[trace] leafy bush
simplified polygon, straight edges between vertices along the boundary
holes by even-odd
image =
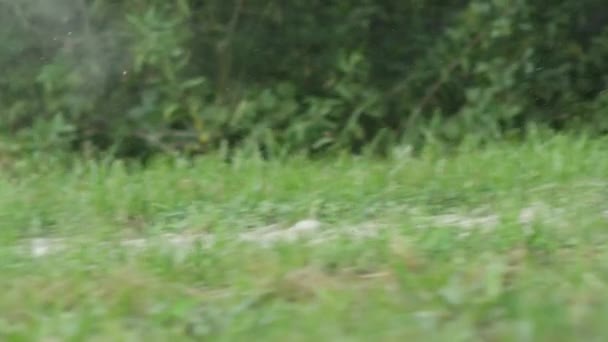
[[[608,19],[601,0],[551,2],[547,0],[428,0],[286,1],[156,0],[0,0],[2,50],[0,64],[5,72],[0,81],[0,129],[16,138],[20,149],[117,148],[120,154],[140,156],[154,151],[200,151],[252,143],[274,153],[369,149],[381,153],[397,141],[419,144],[430,139],[456,143],[465,138],[480,142],[519,132],[530,122],[540,122],[557,129],[573,126],[601,133],[608,130],[606,79],[608,68]]]

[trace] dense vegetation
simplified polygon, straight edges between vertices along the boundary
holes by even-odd
[[[417,145],[430,139],[454,143],[466,138],[476,143],[519,133],[531,121],[557,129],[576,127],[599,133],[608,131],[606,79],[608,72],[608,15],[603,0],[568,1],[530,0],[367,0],[345,1],[297,0],[204,0],[0,0],[0,69],[0,127],[4,133],[18,137],[13,148],[25,150],[117,147],[119,153],[137,155],[158,150],[202,151],[245,144],[260,146],[273,153],[298,151],[359,150],[365,146],[380,153],[397,140]]]
[[[237,340],[368,340],[543,341],[600,340],[608,331],[603,319],[608,309],[608,233],[608,158],[608,115],[608,8],[599,0],[332,0],[0,0],[0,275],[0,341],[110,340],[232,341]]]

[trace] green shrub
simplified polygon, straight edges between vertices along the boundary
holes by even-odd
[[[203,152],[225,146],[255,144],[274,154],[366,149],[381,153],[396,142],[406,141],[417,146],[431,139],[455,144],[465,139],[481,142],[520,132],[531,121],[559,129],[576,127],[601,133],[608,129],[605,86],[608,67],[608,17],[600,0],[554,2],[546,0],[429,0],[287,1],[155,0],[0,0],[1,40],[0,64],[4,74],[0,81],[0,129],[14,137],[21,150],[91,148],[116,148],[119,154],[140,156],[157,151]]]

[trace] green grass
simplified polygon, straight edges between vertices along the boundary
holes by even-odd
[[[0,339],[8,341],[179,341],[183,340],[268,341],[427,341],[543,341],[604,340],[608,333],[604,318],[608,313],[608,141],[558,136],[546,140],[514,145],[498,144],[479,150],[443,155],[429,152],[417,157],[404,156],[387,160],[347,157],[313,162],[296,158],[281,162],[265,162],[252,158],[238,158],[229,165],[212,156],[192,161],[158,160],[143,168],[116,162],[73,161],[67,166],[50,158],[15,162],[0,173]],[[359,239],[343,235],[315,243],[283,241],[267,247],[239,240],[239,234],[273,224],[285,227],[308,217],[323,222],[321,235],[367,225],[377,225],[376,235]],[[214,235],[216,243],[187,251],[160,245],[135,252],[116,244],[121,240],[145,237],[151,239],[166,233]],[[21,248],[33,237],[63,238],[66,249],[35,258]]]

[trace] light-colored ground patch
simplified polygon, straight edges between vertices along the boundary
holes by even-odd
[[[368,239],[378,237],[382,230],[386,231],[389,227],[373,222],[337,227],[328,225],[314,219],[304,219],[287,228],[277,225],[272,225],[249,230],[235,234],[234,238],[238,241],[256,244],[262,247],[269,247],[279,243],[286,243],[302,242],[310,244],[323,244],[341,237],[353,239]],[[432,216],[413,218],[419,228],[434,228],[443,227],[461,229],[461,237],[465,238],[475,231],[489,233],[500,224],[501,216],[494,214],[489,214],[483,210],[477,210],[467,214],[450,213]],[[187,252],[198,246],[207,247],[211,246],[217,241],[217,236],[210,233],[197,234],[175,233],[165,233],[152,238],[123,239],[118,245],[130,251],[138,251],[155,246],[161,248],[173,248],[182,252]],[[26,241],[20,248],[35,259],[63,251],[75,243],[66,238],[48,238],[38,237]],[[535,221],[552,222],[559,222],[562,211],[540,203],[536,203],[521,210],[518,217],[518,222],[525,231]],[[608,213],[603,214],[608,217]]]
[[[342,236],[350,237],[354,239],[369,238],[377,236],[381,226],[377,224],[370,223],[343,227],[333,227],[329,230],[322,222],[312,219],[302,220],[287,228],[283,228],[277,224],[250,230],[235,235],[235,240],[247,243],[253,243],[263,247],[269,247],[277,243],[284,242],[292,243],[300,241],[312,244],[321,244]],[[217,236],[213,234],[192,234],[166,233],[153,238],[124,239],[118,245],[133,252],[154,246],[164,248],[168,247],[183,251],[187,251],[198,246],[207,247],[211,246],[216,242]],[[38,258],[63,251],[72,244],[69,238],[48,238],[38,237],[26,241],[19,249],[33,257]]]
[[[375,222],[338,226],[332,226],[315,219],[304,219],[286,228],[278,224],[261,227],[237,233],[233,237],[236,241],[255,244],[262,247],[270,247],[279,243],[291,243],[302,242],[312,245],[323,244],[341,237],[353,239],[369,239],[377,237],[383,231],[388,231],[391,227]],[[430,216],[425,216],[414,210],[410,210],[411,219],[418,228],[455,228],[461,231],[460,237],[465,238],[474,232],[490,233],[501,223],[501,217],[482,208],[465,213],[449,213]],[[150,247],[165,248],[173,248],[181,252],[187,252],[199,246],[209,247],[216,243],[218,237],[211,233],[190,234],[186,233],[165,233],[151,238],[142,238],[126,239],[119,241],[118,245],[130,251],[140,251]],[[558,227],[566,225],[565,210],[552,207],[540,202],[536,202],[520,210],[516,220],[524,231],[528,231],[535,222],[540,222]],[[20,250],[34,258],[38,258],[64,251],[71,246],[76,245],[72,238],[52,238],[38,237],[27,240],[19,246]],[[600,214],[608,220],[608,209]]]

